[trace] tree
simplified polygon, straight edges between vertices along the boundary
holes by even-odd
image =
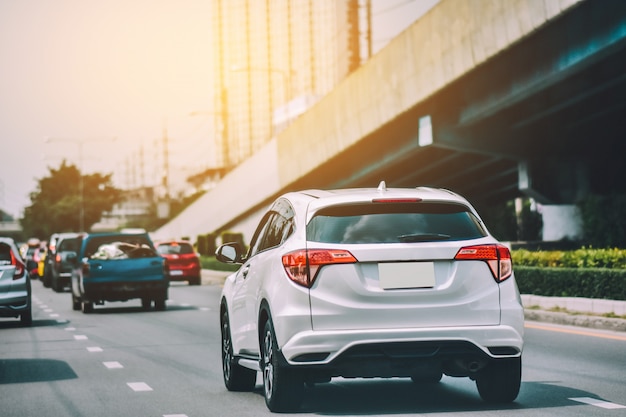
[[[48,167],[50,175],[39,180],[37,190],[30,195],[31,205],[26,208],[21,223],[26,235],[44,239],[57,232],[80,231],[81,222],[87,232],[101,217],[103,212],[111,210],[114,204],[120,201],[122,191],[112,186],[111,174],[104,174],[96,173],[85,175],[74,165],[63,161],[58,169]]]

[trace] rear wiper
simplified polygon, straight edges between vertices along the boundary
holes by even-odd
[[[441,240],[446,240],[451,238],[451,236],[446,234],[428,233],[423,233],[421,234],[410,234],[402,235],[398,236],[398,240],[402,242],[421,242]]]

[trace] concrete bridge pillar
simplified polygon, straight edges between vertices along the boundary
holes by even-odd
[[[582,219],[581,214],[576,203],[589,192],[588,164],[580,157],[545,157],[519,163],[519,189],[527,196],[534,199],[538,203],[543,222],[543,241],[556,241],[564,239],[575,240],[582,238]]]

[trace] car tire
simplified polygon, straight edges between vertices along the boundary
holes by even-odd
[[[257,372],[253,370],[240,366],[234,358],[228,313],[225,311],[222,315],[221,332],[222,344],[222,367],[224,384],[229,391],[238,391],[236,392],[252,391],[255,387],[257,376]]]
[[[261,341],[261,357],[262,359],[261,368],[263,376],[264,396],[267,407],[273,412],[292,412],[297,410],[301,405],[304,395],[304,381],[296,372],[285,367],[280,364],[279,356],[280,354],[272,322],[268,319],[264,327],[263,336]]]
[[[482,399],[487,402],[494,403],[508,403],[514,401],[518,395],[521,383],[521,358],[499,359],[493,361],[476,377],[476,385]]]
[[[166,300],[164,299],[156,299],[158,300],[154,300],[155,310],[160,311],[165,311],[166,309]]]
[[[29,306],[28,310],[21,313],[20,318],[21,325],[26,326],[31,326],[32,324],[32,308]]]
[[[93,313],[94,307],[92,302],[84,301],[81,303],[82,311],[84,314],[88,314]]]
[[[52,288],[55,292],[61,292],[63,289],[59,282],[59,280],[53,277],[52,280],[51,284]]]
[[[72,294],[72,310],[77,311],[81,310],[81,303],[79,299],[77,298]]]

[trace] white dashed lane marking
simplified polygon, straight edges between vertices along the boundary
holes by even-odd
[[[588,397],[569,398],[571,400],[587,404],[606,409],[619,409],[626,408],[626,406],[601,400]]]
[[[126,384],[135,392],[146,391],[152,391],[153,389],[145,383],[143,382],[131,382]]]
[[[74,327],[68,327],[64,329],[67,331],[74,331],[77,329]]]
[[[98,347],[87,347],[87,351],[93,353],[98,352],[102,352],[103,350],[102,348]]]
[[[89,338],[85,335],[74,335],[74,339],[77,340],[86,340]]]
[[[123,365],[116,361],[112,361],[110,362],[103,362],[104,366],[108,368],[109,369],[119,369],[123,368]]]

